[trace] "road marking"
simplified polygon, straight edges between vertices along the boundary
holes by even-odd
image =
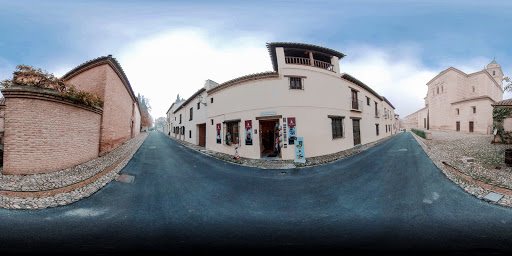
[[[409,151],[405,148],[401,148],[403,149],[399,149],[398,151]]]
[[[64,213],[64,215],[68,216],[85,217],[93,217],[101,215],[105,213],[107,211],[103,210],[87,209],[73,209],[75,210],[70,210]]]
[[[436,200],[438,200],[440,196],[437,192],[433,192],[429,198],[425,198],[423,201],[423,203],[431,204]]]

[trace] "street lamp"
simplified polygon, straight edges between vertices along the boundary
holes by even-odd
[[[199,102],[200,103],[204,105],[205,107],[207,104],[208,103],[204,103],[202,102],[203,98],[202,95],[198,95],[197,98]]]

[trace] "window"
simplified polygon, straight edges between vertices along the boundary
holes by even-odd
[[[190,108],[190,116],[189,121],[193,120],[193,108]]]
[[[303,89],[302,84],[302,79],[299,77],[289,77],[290,85],[290,89]]]
[[[379,116],[378,111],[378,103],[377,102],[373,102],[375,103],[375,116],[378,117]]]
[[[379,133],[379,124],[376,124],[376,134],[378,137]]]
[[[459,108],[456,108],[456,114],[459,115]]]
[[[473,85],[472,90],[472,92],[475,92],[475,87]]]
[[[442,84],[441,89],[442,93],[444,90],[444,86]]]
[[[472,109],[473,109],[473,113],[476,113],[476,106],[473,106]]]
[[[181,125],[182,121],[182,114],[180,114],[180,120],[179,122]]]
[[[189,130],[189,138],[191,138],[191,130]]]
[[[185,133],[185,128],[183,125],[181,128],[181,135],[184,135]]]
[[[197,104],[197,108],[199,111],[200,107],[200,102],[198,102]]]
[[[343,131],[344,133],[343,124],[343,117],[331,117],[332,122],[332,138],[334,139],[339,138],[343,138],[344,136]]]
[[[235,143],[239,142],[239,122],[229,122],[227,123],[226,124],[226,138],[225,140],[227,145],[235,144]]]
[[[176,117],[174,118],[175,120],[176,122]]]
[[[437,94],[439,94],[439,87],[436,87],[437,91]]]
[[[351,90],[351,97],[352,105],[351,103],[352,109],[356,109],[355,110],[359,109],[358,103],[358,99],[357,92],[356,90]]]
[[[370,98],[368,97],[366,97],[367,105],[370,106]]]
[[[212,104],[214,101],[212,96],[211,101]]]
[[[493,71],[493,77],[495,75],[495,71]]]
[[[211,125],[215,124],[214,123],[213,119],[211,119]]]
[[[388,131],[388,127],[389,126],[385,125],[385,130],[387,134]]]

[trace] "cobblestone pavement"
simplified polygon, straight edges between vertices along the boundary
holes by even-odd
[[[111,152],[105,155],[76,166],[63,170],[45,174],[23,175],[0,175],[0,192],[6,191],[21,192],[31,192],[46,191],[54,189],[62,188],[73,185],[88,179],[98,174],[114,164],[126,156],[126,158],[110,171],[98,179],[87,185],[80,187],[69,192],[57,194],[53,196],[33,197],[12,197],[0,195],[0,207],[11,209],[38,209],[61,205],[65,205],[76,201],[91,195],[119,176],[118,172],[128,163],[133,155],[142,144],[148,135],[147,133],[141,133],[136,137],[126,142]]]
[[[230,162],[244,166],[255,167],[265,169],[289,169],[305,167],[325,164],[345,158],[364,151],[389,139],[397,134],[376,141],[358,146],[350,149],[338,152],[332,154],[314,157],[306,158],[306,164],[296,163],[292,160],[279,160],[251,159],[242,157],[238,160],[231,155],[206,149],[206,148],[187,142],[175,138],[167,135],[166,136],[189,148],[193,149],[206,155],[225,161]]]
[[[512,168],[505,165],[504,160],[505,149],[512,148],[512,145],[496,144],[491,143],[493,135],[468,134],[457,132],[428,131],[432,134],[432,140],[426,140],[412,133],[427,154],[438,168],[442,170],[447,177],[469,193],[481,199],[482,199],[491,192],[499,193],[505,195],[496,203],[507,206],[512,207],[512,197],[499,188],[512,188]],[[487,185],[483,185],[463,178],[457,175],[441,162],[443,161],[462,173],[477,181],[481,181]]]

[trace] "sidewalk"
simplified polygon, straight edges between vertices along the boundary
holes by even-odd
[[[321,165],[336,161],[348,157],[366,150],[383,142],[395,136],[396,134],[377,141],[354,147],[350,149],[327,155],[308,158],[306,155],[306,164],[296,163],[292,160],[282,160],[278,159],[274,160],[256,159],[252,159],[241,157],[240,160],[235,159],[233,155],[213,151],[197,145],[177,139],[168,135],[164,135],[187,147],[209,156],[228,162],[244,166],[253,167],[264,169],[290,169]]]
[[[144,132],[126,142],[117,148],[103,156],[91,160],[76,166],[66,169],[50,173],[27,175],[4,175],[0,174],[0,207],[10,209],[39,209],[69,204],[91,195],[119,176],[118,172],[122,170],[145,140],[148,134]]]

